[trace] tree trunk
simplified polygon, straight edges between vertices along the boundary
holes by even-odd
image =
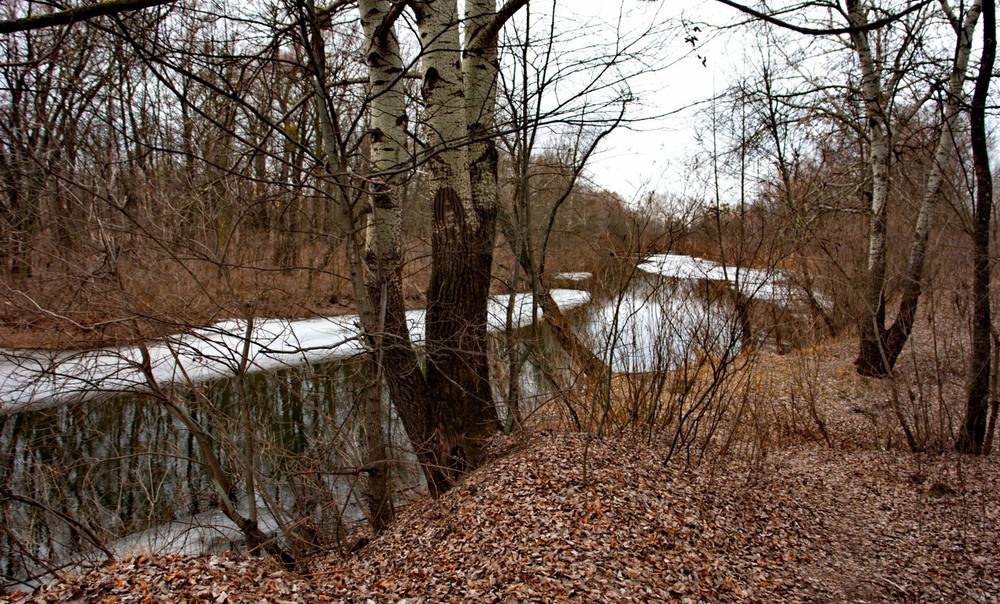
[[[976,187],[973,227],[973,299],[972,348],[965,420],[956,447],[961,453],[983,454],[986,437],[990,390],[991,349],[990,264],[990,227],[993,198],[992,174],[989,160],[985,119],[985,110],[996,52],[995,0],[981,0],[984,23],[984,37],[982,57],[976,81],[970,113],[971,141]]]
[[[346,240],[352,284],[359,315],[373,361],[384,376],[393,402],[423,470],[431,494],[437,496],[451,486],[434,445],[435,433],[430,414],[433,404],[416,354],[410,340],[402,291],[401,214],[400,191],[406,167],[406,121],[405,100],[399,83],[404,73],[389,2],[382,0],[360,0],[359,11],[369,48],[366,55],[370,76],[370,136],[371,173],[367,178],[370,202],[363,260],[356,239],[358,230],[345,189],[350,185],[341,181],[348,170],[338,149],[335,123],[326,100],[324,54],[314,8],[307,3],[312,30],[304,35],[311,43],[320,133],[328,169],[337,185],[335,194],[341,234]]]
[[[860,351],[856,363],[859,374],[871,376],[884,376],[891,372],[912,331],[921,294],[930,233],[944,181],[945,169],[953,154],[954,146],[953,134],[962,108],[962,87],[971,51],[972,37],[982,9],[981,2],[977,0],[970,6],[962,23],[949,14],[957,34],[956,51],[949,80],[949,89],[944,102],[942,122],[935,151],[934,162],[929,172],[924,193],[919,211],[899,308],[892,326],[888,329],[884,328],[885,310],[885,205],[881,206],[882,216],[877,221],[880,234],[876,238],[876,205],[873,194],[872,210],[873,222],[869,261],[869,281],[866,288],[866,316],[862,318]],[[873,268],[873,252],[877,246],[882,248],[878,268]],[[875,155],[875,130],[873,130],[872,154]],[[886,172],[886,187],[888,191],[888,176]],[[855,38],[864,37],[856,33]],[[868,96],[866,87],[866,108]]]
[[[386,438],[383,426],[382,399],[382,378],[379,361],[366,363],[366,391],[364,424],[367,450],[366,454],[365,465],[367,471],[366,494],[369,511],[369,521],[373,530],[377,535],[391,524],[394,517],[394,509],[392,499],[391,475]]]
[[[373,311],[379,308],[379,318],[370,315],[365,325],[370,344],[377,343],[375,355],[407,434],[424,470],[430,492],[436,496],[448,489],[452,481],[442,469],[445,465],[440,455],[432,413],[435,406],[409,337],[402,287],[402,268],[401,237],[402,215],[400,194],[406,162],[406,112],[404,92],[399,83],[404,73],[390,3],[383,0],[361,0],[358,6],[369,47],[367,55],[371,86],[369,131],[372,174],[369,178],[371,202],[367,225],[365,255],[367,270],[365,277],[365,294]]]
[[[860,342],[859,356],[855,362],[858,372],[864,375],[880,375],[884,373],[883,350],[883,332],[885,307],[884,292],[886,277],[887,251],[886,246],[890,151],[891,141],[888,116],[885,111],[880,73],[870,47],[866,31],[856,30],[850,34],[860,63],[862,74],[862,87],[870,145],[869,167],[872,186],[867,193],[870,197],[869,244],[862,316],[859,322]],[[854,28],[864,27],[867,23],[864,7],[859,0],[847,0],[848,22]]]
[[[495,178],[496,151],[487,136],[492,133],[494,107],[492,90],[495,71],[486,49],[468,49],[470,94],[466,94],[457,4],[454,0],[435,0],[415,4],[421,41],[424,76],[422,85],[428,146],[433,154],[428,160],[430,193],[433,209],[431,278],[428,291],[427,326],[427,384],[437,400],[434,410],[439,455],[453,479],[478,463],[483,442],[500,428],[490,388],[487,355],[487,306],[495,226],[496,191]],[[492,11],[485,15],[472,13],[466,25],[473,37],[479,20],[493,18]],[[474,146],[467,144],[470,131],[484,139]],[[468,6],[473,12],[486,10],[482,1]],[[473,195],[473,165],[476,172],[476,191]],[[473,113],[479,118],[475,123],[468,121]],[[470,165],[469,155],[475,153],[475,161]]]
[[[460,474],[478,464],[484,440],[500,428],[490,386],[487,359],[487,308],[495,231],[497,160],[493,137],[497,62],[496,43],[498,26],[527,0],[511,0],[498,16],[491,0],[474,0],[467,3],[465,62],[460,37],[458,8],[456,0],[431,0],[408,3],[416,15],[422,49],[424,115],[430,194],[433,209],[431,271],[426,318],[427,377],[422,373],[408,335],[401,288],[401,173],[406,167],[406,110],[401,80],[404,74],[394,23],[405,4],[374,0],[360,0],[359,9],[369,47],[366,56],[370,72],[371,152],[372,173],[368,179],[372,201],[367,224],[365,289],[369,303],[365,327],[376,346],[389,391],[424,470],[432,495],[446,491]],[[374,308],[380,309],[380,329],[372,323]]]

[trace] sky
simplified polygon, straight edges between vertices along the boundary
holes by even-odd
[[[713,1],[695,0],[533,0],[506,25],[507,43],[515,46],[523,39],[526,19],[530,21],[531,51],[534,65],[545,64],[544,56],[549,35],[550,15],[555,11],[555,42],[549,64],[552,71],[559,71],[558,83],[545,91],[543,104],[548,109],[564,104],[560,111],[563,118],[574,112],[565,108],[588,103],[583,119],[593,121],[609,98],[621,92],[621,84],[581,93],[603,67],[602,58],[622,51],[622,59],[607,72],[602,72],[603,82],[622,80],[633,98],[626,113],[627,123],[602,140],[595,155],[589,159],[584,176],[598,187],[617,193],[627,202],[638,201],[653,193],[690,194],[699,187],[692,179],[686,166],[700,149],[696,136],[708,100],[725,88],[743,59],[739,32],[721,32],[713,26],[730,24],[741,19],[737,11]],[[573,128],[565,125],[534,150],[564,146]],[[416,48],[416,38],[404,30],[404,38]],[[507,69],[504,77],[518,79]],[[618,113],[606,106],[603,114]]]
[[[578,23],[594,24],[588,33],[600,31],[611,40],[620,34],[627,38],[640,36],[644,27],[654,27],[650,65],[629,79],[629,87],[637,98],[635,107],[630,108],[630,117],[641,120],[614,132],[605,139],[588,165],[587,175],[597,186],[616,192],[629,202],[640,199],[652,192],[667,192],[678,195],[690,194],[698,185],[691,181],[686,165],[700,148],[697,139],[699,114],[704,115],[708,100],[727,86],[743,59],[737,34],[725,34],[704,25],[729,23],[739,18],[734,10],[714,2],[684,0],[611,2],[598,0],[578,0],[574,2],[561,2],[556,14],[572,26]],[[694,45],[686,40],[690,35],[698,38]]]
[[[557,23],[570,31],[568,47],[586,55],[595,40],[630,40],[643,37],[644,28],[654,28],[647,36],[649,44],[638,43],[648,55],[647,67],[630,75],[628,83],[638,102],[629,115],[640,120],[607,136],[589,163],[586,174],[595,185],[616,192],[627,201],[636,202],[653,193],[696,198],[709,196],[706,171],[697,176],[689,167],[696,155],[709,155],[711,112],[717,110],[710,101],[742,77],[759,73],[764,54],[788,65],[789,73],[802,80],[827,81],[831,70],[841,71],[853,55],[844,51],[845,36],[806,36],[759,24],[754,27],[732,27],[745,21],[744,14],[713,0],[559,0],[556,4]],[[955,35],[938,20],[937,29],[928,29],[921,42],[928,48],[941,45],[939,56],[947,57],[952,51]],[[761,43],[761,28],[780,32],[781,44],[767,46]],[[980,26],[973,39],[973,56],[978,58],[982,35]],[[824,10],[808,14],[817,25],[829,16]],[[799,12],[786,17],[800,23],[806,16]],[[735,185],[730,183],[728,196],[732,198]],[[760,163],[759,169],[769,171],[767,163]],[[720,202],[726,203],[727,192],[723,191]]]

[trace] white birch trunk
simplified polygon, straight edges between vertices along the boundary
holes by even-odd
[[[426,124],[425,136],[429,152],[430,192],[435,204],[435,231],[439,228],[473,230],[479,225],[472,203],[467,142],[467,111],[462,70],[462,49],[460,39],[458,8],[456,0],[431,0],[415,4],[422,51],[424,117]]]
[[[960,29],[956,27],[957,41],[955,58],[949,79],[949,86],[943,109],[943,119],[933,161],[920,207],[915,230],[915,238],[911,249],[900,312],[894,325],[905,331],[905,336],[909,334],[921,289],[922,276],[927,254],[929,237],[945,177],[945,170],[954,153],[954,132],[964,105],[963,85],[972,48],[972,38],[982,10],[981,0],[974,0],[967,13]]]
[[[368,178],[370,201],[366,235],[366,287],[371,306],[379,312],[377,322],[369,321],[364,327],[373,336],[370,342],[375,348],[376,372],[385,376],[393,400],[415,452],[422,464],[431,494],[438,495],[450,486],[450,481],[441,471],[442,465],[436,440],[434,409],[425,380],[410,342],[402,292],[401,193],[406,165],[406,106],[401,80],[404,74],[390,3],[384,0],[359,0],[359,10],[368,45],[366,54],[371,88],[369,103],[370,122],[369,135],[372,172]]]
[[[406,129],[407,117],[404,93],[400,82],[404,72],[394,25],[386,23],[390,4],[384,0],[358,0],[362,24],[368,41],[367,56],[370,83],[368,140],[370,145],[372,201],[368,216],[366,236],[366,257],[370,276],[369,285],[389,279],[401,264],[401,236],[402,216],[400,194],[401,186],[405,179],[403,172],[406,167]]]
[[[972,46],[972,38],[982,9],[981,0],[974,0],[961,23],[952,13],[946,2],[942,1],[942,7],[954,27],[957,39],[947,94],[943,106],[943,116],[932,166],[929,171],[919,211],[899,308],[891,328],[885,328],[883,291],[886,277],[885,239],[886,223],[884,201],[877,203],[873,182],[872,219],[872,232],[869,251],[869,282],[866,289],[866,315],[862,319],[859,357],[856,362],[859,372],[866,375],[884,375],[892,369],[912,330],[921,293],[930,233],[945,177],[945,169],[953,154],[954,132],[962,109],[963,85]],[[868,76],[875,63],[862,34],[853,34],[866,81],[864,91],[867,110],[869,101]],[[864,23],[864,17],[855,1],[849,5],[852,25]],[[869,122],[872,132],[873,180],[877,181],[874,174],[876,133],[869,110]],[[885,119],[888,126],[887,117],[881,107],[874,107]],[[885,150],[887,169],[889,147],[887,143]]]
[[[884,291],[886,276],[887,251],[886,246],[888,201],[890,181],[889,170],[891,141],[888,116],[886,112],[880,70],[872,53],[866,31],[854,31],[850,36],[862,71],[862,88],[870,147],[869,167],[871,174],[871,189],[869,231],[869,240],[863,314],[859,322],[860,334],[860,351],[857,363],[859,371],[866,374],[881,366],[881,336],[884,314]],[[849,26],[860,28],[868,24],[862,0],[847,0]]]
[[[494,137],[496,106],[496,87],[498,69],[497,33],[493,26],[496,18],[495,0],[467,0],[465,29],[466,49],[463,65],[467,118],[467,134],[472,142],[469,146],[471,193],[476,212],[495,217],[498,199],[497,176],[497,151]]]

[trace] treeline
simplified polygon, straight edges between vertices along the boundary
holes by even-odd
[[[370,89],[361,55],[364,40],[353,12],[326,15],[326,85],[320,93],[311,79],[310,57],[300,45],[289,42],[278,14],[219,15],[195,5],[168,7],[83,23],[67,29],[43,29],[4,35],[0,73],[0,258],[0,317],[4,346],[74,346],[140,339],[231,316],[303,316],[354,311],[346,235],[340,226],[339,194],[363,218],[367,175],[372,171],[368,142]],[[527,176],[518,156],[524,154],[511,131],[501,143],[501,203],[512,212],[517,196],[527,195],[534,220],[528,228],[536,245],[550,232],[551,270],[599,270],[612,252],[634,251],[632,242],[648,220],[615,195],[579,180],[573,151],[529,152]],[[419,159],[413,159],[403,184],[404,290],[409,306],[422,306],[429,273],[432,210],[426,173]],[[345,171],[334,196],[320,134],[317,93],[336,118],[335,141]],[[494,292],[526,288],[525,281],[511,283],[511,246],[502,238],[496,246],[508,259],[498,263]],[[409,144],[416,157],[423,142],[418,129]],[[419,80],[406,78],[407,94],[418,95]],[[406,111],[419,121],[420,105],[411,102]],[[32,10],[30,1],[7,10]],[[364,238],[364,220],[353,235]]]

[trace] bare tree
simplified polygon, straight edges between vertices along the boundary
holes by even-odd
[[[496,151],[492,138],[494,129],[497,34],[506,20],[525,4],[525,0],[511,1],[498,11],[491,2],[473,3],[467,9],[463,44],[456,1],[412,2],[421,40],[424,153],[421,159],[428,167],[433,216],[430,284],[428,290],[426,379],[418,369],[413,351],[403,335],[405,323],[396,332],[386,323],[400,361],[385,374],[395,401],[415,448],[424,461],[432,493],[444,492],[461,473],[478,464],[482,442],[498,428],[489,382],[486,354],[486,312],[495,235],[496,190]],[[367,56],[375,92],[372,112],[377,122],[372,159],[382,173],[400,170],[407,131],[403,108],[387,104],[400,97],[403,68],[393,30],[405,4],[363,3],[360,7],[370,50]],[[402,265],[398,255],[399,205],[392,197],[395,191],[384,187],[374,205],[384,218],[369,222],[368,239],[384,247],[369,249],[369,263],[378,261],[382,275],[398,274]],[[386,280],[382,294],[395,295],[397,280]]]
[[[884,109],[886,100],[879,83],[880,78],[873,54],[864,33],[851,33],[863,74],[863,90],[871,140],[871,217],[868,271],[865,288],[865,312],[860,322],[861,337],[859,355],[855,363],[860,374],[880,377],[891,371],[912,330],[922,288],[930,234],[937,205],[941,196],[947,165],[954,151],[954,133],[962,108],[964,94],[962,89],[972,46],[972,37],[982,9],[981,2],[975,1],[963,16],[954,14],[946,2],[942,6],[956,37],[954,56],[941,109],[942,117],[933,162],[928,174],[910,252],[909,262],[904,278],[903,290],[895,320],[889,328],[885,328],[886,244],[890,150],[888,117]],[[867,22],[860,2],[848,2],[850,23],[858,28]]]
[[[105,16],[119,15],[124,13],[176,2],[176,0],[114,0],[48,12],[44,12],[17,18],[0,20],[0,34],[11,33],[68,25],[87,20]]]
[[[959,451],[966,453],[990,453],[983,446],[991,436],[987,434],[987,418],[989,408],[993,329],[991,319],[990,291],[991,287],[990,231],[993,201],[993,184],[988,149],[985,119],[986,105],[996,57],[996,21],[994,0],[982,0],[984,32],[983,48],[970,109],[971,141],[976,195],[973,210],[973,257],[974,261],[972,294],[973,300],[972,349],[965,420],[956,446]],[[993,417],[989,427],[994,429],[998,403],[993,401]]]
[[[885,376],[891,371],[912,330],[925,276],[929,238],[934,222],[936,208],[942,195],[948,166],[954,155],[954,134],[961,113],[964,81],[972,46],[972,38],[981,10],[981,3],[973,2],[962,14],[956,14],[949,3],[941,2],[941,13],[955,36],[954,48],[946,76],[930,75],[932,81],[940,77],[945,83],[939,100],[941,117],[935,144],[934,160],[927,173],[895,320],[886,328],[888,273],[888,231],[893,158],[893,128],[896,123],[905,123],[934,95],[938,85],[931,85],[927,91],[913,94],[908,109],[895,116],[893,110],[906,79],[915,76],[914,58],[927,50],[922,38],[931,18],[924,10],[928,3],[913,4],[894,14],[858,0],[848,0],[845,9],[833,8],[847,21],[847,26],[818,28],[797,26],[785,20],[727,0],[722,2],[769,23],[811,35],[847,34],[860,71],[860,94],[864,107],[864,132],[867,139],[866,185],[864,189],[870,211],[866,276],[863,288],[863,307],[859,319],[860,341],[856,365],[859,373],[870,376]],[[872,37],[891,24],[901,24],[903,31],[891,53],[882,44],[873,50]]]

